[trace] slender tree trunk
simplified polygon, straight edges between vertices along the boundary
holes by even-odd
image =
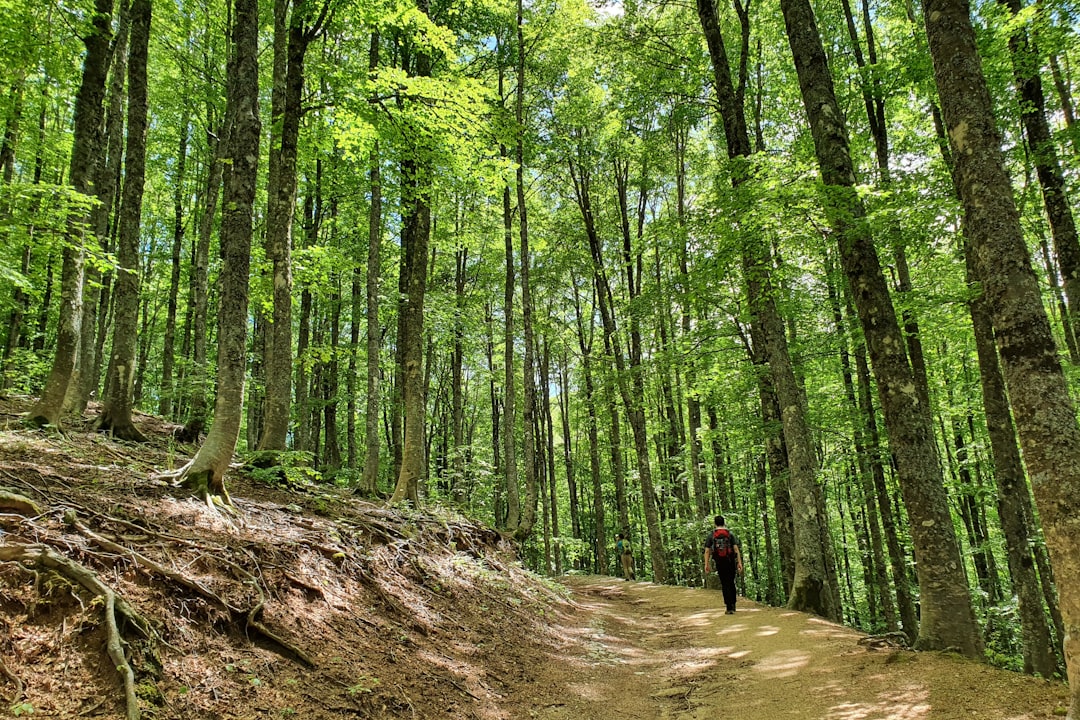
[[[128,95],[127,144],[124,166],[125,172],[119,220],[119,234],[117,251],[118,269],[114,292],[115,312],[112,352],[109,367],[109,392],[97,424],[98,430],[109,432],[117,438],[142,442],[145,438],[132,422],[133,400],[138,334],[139,289],[140,285],[139,255],[142,201],[145,182],[145,165],[148,103],[147,68],[151,15],[151,0],[132,0],[128,70]]]
[[[229,145],[228,135],[231,131],[230,123],[222,122],[216,134],[211,130],[207,130],[207,144],[210,165],[207,174],[204,207],[192,260],[192,287],[191,294],[192,316],[192,347],[191,392],[188,420],[176,437],[183,442],[195,443],[205,428],[208,401],[207,394],[207,361],[209,298],[209,250],[222,180],[224,153]],[[207,120],[209,124],[212,120],[213,113],[208,105]]]
[[[187,155],[189,121],[186,109],[181,122],[174,191],[174,218],[170,281],[162,356],[161,392],[158,411],[161,416],[168,417],[172,414],[175,391],[173,378],[175,358],[176,325],[184,233],[185,174]]]
[[[866,423],[857,398],[849,348],[846,340],[848,333],[839,297],[832,279],[834,273],[832,258],[826,253],[827,288],[837,335],[846,339],[840,349],[841,368],[847,401],[850,409],[856,464],[856,471],[865,508],[865,518],[872,561],[867,565],[873,567],[876,589],[867,592],[871,597],[878,594],[886,629],[890,631],[897,631],[900,627],[895,600],[890,587],[879,514],[879,504],[874,485],[866,438],[867,434]]]
[[[577,484],[572,447],[572,441],[570,425],[569,386],[569,359],[565,347],[559,365],[559,403],[561,423],[563,456],[567,479],[572,537],[576,540],[582,539],[582,533]]]
[[[365,457],[361,487],[365,494],[373,496],[377,493],[380,460],[379,417],[381,402],[381,371],[380,367],[381,335],[379,290],[381,278],[382,189],[379,146],[377,142],[372,149],[369,162],[370,202],[368,220],[368,250],[366,272],[366,360]],[[372,33],[369,52],[369,73],[373,74],[377,72],[379,64],[380,34],[377,30]]]
[[[1024,25],[1019,25],[1012,33],[1009,39],[1014,78],[1025,135],[1031,151],[1043,199],[1056,257],[1060,267],[1074,337],[1080,330],[1080,242],[1055,144],[1045,113],[1045,100],[1039,66],[1041,59]],[[1014,19],[1023,11],[1022,0],[998,0],[999,4],[1008,8]]]
[[[526,495],[520,525],[514,529],[516,538],[523,540],[529,535],[536,520],[539,487],[536,476],[537,437],[534,431],[536,419],[535,340],[532,316],[533,304],[531,291],[529,234],[525,184],[524,136],[525,128],[524,103],[525,81],[525,47],[523,33],[523,0],[517,0],[517,22],[515,111],[516,137],[515,155],[516,163],[515,183],[519,231],[522,304],[523,354],[523,396],[522,415],[523,437],[523,466]]]
[[[424,431],[425,409],[423,378],[424,301],[427,284],[427,270],[431,224],[429,197],[432,181],[431,160],[423,159],[411,165],[412,178],[407,178],[403,190],[403,205],[406,209],[403,233],[403,249],[406,255],[404,292],[401,311],[403,315],[398,342],[401,349],[402,403],[404,414],[404,430],[401,467],[390,504],[409,500],[415,505],[419,504],[418,485],[424,474]],[[416,57],[416,74],[420,77],[430,77],[430,58],[422,51]],[[417,8],[426,15],[428,11],[428,0],[418,0]],[[418,148],[422,155],[427,148]]]
[[[51,425],[58,427],[67,391],[78,359],[80,341],[84,268],[84,227],[88,219],[82,212],[69,218],[68,239],[62,252],[61,296],[59,320],[51,369],[40,397],[29,413],[30,421],[37,426]],[[88,196],[93,196],[93,166],[97,159],[104,96],[110,49],[112,0],[95,0],[90,32],[82,39],[86,49],[81,83],[75,99],[73,140],[68,180],[76,191]]]
[[[1053,562],[1059,591],[1065,632],[1064,649],[1071,694],[1069,720],[1080,720],[1080,556],[1074,550],[1080,546],[1080,525],[1074,520],[1080,513],[1080,430],[1044,310],[1039,284],[1032,267],[1000,149],[1001,143],[992,112],[992,105],[975,44],[969,5],[962,0],[925,0],[923,7],[934,70],[964,210],[964,226],[971,250],[976,279],[981,282],[991,316],[1009,398]]]
[[[298,142],[303,98],[305,57],[310,43],[320,31],[328,6],[324,3],[323,16],[313,21],[309,15],[310,3],[292,0],[289,13],[290,0],[275,0],[274,14],[275,20],[273,86],[271,97],[271,133],[268,157],[267,216],[265,247],[267,257],[272,264],[273,312],[265,344],[266,401],[259,448],[265,450],[285,450],[290,424],[290,403],[292,396],[292,271],[291,264],[292,230],[296,206]]]
[[[573,278],[572,285],[573,289],[578,340],[583,365],[584,385],[584,400],[586,411],[586,422],[589,447],[590,478],[591,482],[593,511],[593,534],[592,538],[594,563],[593,571],[598,574],[606,573],[607,566],[607,552],[605,507],[602,486],[599,441],[599,428],[595,387],[592,368],[593,324],[593,314],[589,313],[588,328],[587,332],[578,293],[577,279]]]

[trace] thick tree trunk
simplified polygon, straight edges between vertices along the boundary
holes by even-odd
[[[1069,720],[1080,720],[1080,554],[1080,525],[1075,521],[1080,512],[1080,430],[1042,302],[1040,286],[1032,268],[1001,152],[1001,142],[992,112],[992,104],[976,48],[968,3],[963,0],[925,0],[923,5],[930,50],[964,210],[964,225],[973,257],[976,277],[982,284],[991,315],[1005,381],[1057,579],[1065,631],[1064,650],[1070,684]]]
[[[130,2],[125,0],[119,7],[116,33],[112,45],[104,124],[104,135],[100,139],[99,156],[94,165],[94,192],[99,201],[90,212],[90,226],[99,249],[106,252],[113,252],[111,230],[115,233],[118,222],[114,219],[119,213],[119,191],[124,150],[124,115],[130,17]],[[91,397],[99,390],[105,330],[109,327],[102,316],[107,313],[109,292],[113,271],[108,271],[104,279],[97,265],[92,262],[85,270],[79,356],[65,400],[65,411],[83,414]]]
[[[133,0],[130,10],[130,42],[128,62],[128,99],[127,144],[124,166],[125,174],[119,218],[117,253],[118,266],[114,292],[115,312],[111,355],[109,367],[109,392],[97,424],[98,430],[109,432],[117,438],[142,442],[145,438],[132,422],[135,371],[138,334],[139,289],[140,285],[139,256],[142,202],[144,189],[148,102],[147,67],[151,17],[151,0]]]
[[[228,169],[223,185],[220,241],[222,262],[218,325],[218,363],[217,390],[213,422],[205,441],[184,471],[186,487],[206,497],[221,496],[228,498],[224,476],[236,447],[242,419],[247,350],[248,296],[253,215],[261,128],[258,97],[258,0],[234,0],[233,53],[229,77],[227,116],[234,120],[223,162]]]
[[[62,252],[61,291],[60,312],[52,364],[41,396],[29,413],[30,422],[37,425],[59,425],[66,395],[78,358],[80,341],[84,268],[84,228],[88,218],[81,213],[70,218],[67,241]],[[89,34],[82,39],[86,49],[81,83],[75,99],[74,128],[68,181],[76,191],[88,196],[93,196],[92,170],[97,157],[110,48],[112,0],[95,0]]]
[[[853,294],[870,351],[892,449],[894,453],[916,553],[921,596],[922,622],[916,646],[923,650],[954,647],[968,657],[982,657],[982,644],[962,569],[962,563],[940,471],[929,409],[920,403],[914,377],[904,353],[903,338],[865,218],[865,210],[855,190],[856,180],[841,110],[837,102],[827,62],[809,0],[782,0],[782,9],[826,194],[826,209],[839,244],[843,267]]]

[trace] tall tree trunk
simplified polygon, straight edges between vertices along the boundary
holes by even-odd
[[[842,261],[869,348],[906,507],[918,561],[917,569],[921,593],[922,622],[916,646],[921,649],[957,648],[968,657],[982,657],[982,644],[962,569],[962,563],[939,466],[929,408],[920,403],[913,374],[903,351],[903,338],[865,217],[865,209],[855,190],[856,180],[845,126],[809,0],[782,0],[782,9],[826,194],[826,210],[839,244]]]
[[[258,97],[258,0],[234,0],[233,51],[229,76],[227,117],[233,119],[228,145],[223,156],[223,165],[228,169],[223,184],[220,240],[222,261],[221,284],[218,318],[218,369],[214,418],[209,432],[195,457],[181,471],[186,487],[207,498],[220,497],[229,502],[224,476],[236,447],[242,418],[246,364],[249,278],[253,217],[261,127]]]
[[[419,504],[418,485],[425,472],[424,440],[425,408],[423,373],[424,304],[426,290],[431,220],[429,195],[432,185],[431,159],[422,157],[430,151],[419,146],[420,161],[410,163],[412,176],[403,182],[403,205],[405,212],[403,235],[405,286],[402,301],[399,345],[401,349],[402,403],[404,419],[401,466],[390,504],[409,500],[415,505]],[[418,51],[416,59],[416,76],[429,77],[431,73],[431,60],[425,51]],[[429,0],[418,0],[417,8],[426,15],[429,8]]]
[[[133,401],[138,333],[137,323],[140,297],[139,255],[142,201],[145,182],[145,163],[148,120],[147,62],[151,21],[151,0],[132,0],[128,70],[128,98],[127,143],[124,165],[125,175],[122,194],[117,251],[118,266],[114,294],[115,309],[114,330],[109,368],[109,392],[97,424],[98,430],[109,432],[117,438],[142,442],[146,439],[132,422]]]
[[[865,508],[865,519],[872,561],[867,565],[873,568],[877,595],[887,631],[898,631],[900,626],[895,600],[890,587],[879,514],[879,503],[874,484],[866,437],[868,433],[865,420],[857,398],[850,354],[847,339],[848,333],[838,292],[833,281],[834,267],[831,255],[826,252],[826,275],[827,289],[837,336],[845,338],[840,350],[841,369],[847,401],[850,411],[856,461],[856,472]],[[875,590],[868,590],[868,595],[874,597]]]
[[[455,304],[456,314],[453,333],[453,345],[451,353],[451,418],[453,442],[451,467],[452,471],[451,497],[455,504],[461,504],[466,497],[465,476],[467,470],[465,461],[466,451],[464,440],[464,346],[465,332],[464,323],[466,299],[465,295],[468,248],[461,247],[455,251]]]
[[[560,411],[563,457],[567,479],[572,537],[576,540],[582,540],[581,519],[578,498],[578,490],[575,469],[570,426],[569,385],[569,358],[565,346],[559,365],[559,394],[558,398]]]
[[[789,485],[793,515],[795,569],[787,607],[818,614],[831,619],[840,619],[841,609],[837,603],[838,589],[829,586],[824,548],[824,518],[818,514],[821,502],[813,444],[806,418],[805,398],[794,374],[782,318],[777,310],[771,274],[772,262],[767,241],[752,227],[747,213],[736,219],[741,226],[742,262],[749,303],[761,340],[755,343],[755,353],[765,353],[780,407],[789,465]],[[733,184],[737,193],[748,191],[746,161],[752,153],[741,97],[744,85],[737,91],[733,82],[713,0],[697,0],[698,14],[710,53],[715,88],[724,125]],[[744,65],[746,40],[744,33]]]
[[[1025,25],[1021,24],[1015,28],[1009,38],[1013,72],[1025,135],[1031,151],[1043,199],[1056,257],[1060,267],[1074,337],[1080,330],[1080,242],[1055,144],[1045,113],[1045,100],[1039,66],[1042,60],[1028,35]],[[997,0],[1000,5],[1007,7],[1014,19],[1023,11],[1022,0]]]
[[[372,149],[369,162],[370,201],[368,219],[368,246],[365,293],[366,308],[366,375],[365,438],[365,458],[361,486],[362,491],[369,496],[377,494],[380,459],[379,416],[381,401],[381,371],[380,366],[381,344],[381,325],[379,321],[379,290],[381,278],[382,188],[379,147],[376,142]],[[369,53],[369,73],[376,74],[379,64],[380,35],[377,30],[372,32]]]
[[[1009,397],[1057,579],[1065,631],[1064,649],[1071,694],[1069,720],[1080,720],[1080,556],[1074,550],[1080,546],[1080,526],[1075,519],[1080,513],[1080,430],[1042,303],[1040,286],[1031,264],[1000,148],[1001,142],[992,112],[992,104],[976,48],[969,7],[964,0],[924,0],[923,7],[934,70],[964,210],[964,226],[974,260],[975,278],[982,283],[993,326]]]
[[[313,20],[310,15],[311,3],[299,0],[275,0],[273,88],[271,95],[271,132],[268,156],[267,217],[265,240],[266,254],[272,265],[273,311],[265,343],[266,402],[259,448],[265,450],[285,450],[290,424],[290,402],[292,398],[292,274],[291,261],[292,229],[296,207],[298,142],[302,109],[305,58],[310,42],[320,33],[329,3],[324,3],[321,17]]]
[[[94,192],[99,201],[90,212],[90,227],[99,250],[113,252],[111,231],[115,231],[119,223],[119,196],[125,140],[124,136],[125,84],[127,72],[130,13],[130,1],[123,0],[118,11],[117,29],[111,48],[110,76],[106,92],[104,125],[94,169]],[[99,389],[104,341],[107,324],[98,316],[108,309],[109,289],[113,274],[111,269],[105,277],[94,262],[84,269],[83,301],[80,325],[80,352],[65,399],[65,411],[82,414],[91,398]]]
[[[173,377],[174,373],[176,326],[184,233],[185,176],[189,127],[188,112],[185,105],[184,115],[181,122],[174,191],[174,217],[170,280],[170,288],[167,301],[166,323],[163,343],[160,398],[158,411],[161,416],[168,417],[172,414],[175,391]]]
[[[592,353],[594,329],[594,314],[589,312],[587,332],[578,293],[578,283],[575,276],[572,281],[578,342],[582,357],[584,381],[584,400],[586,411],[586,428],[589,446],[589,460],[593,510],[593,534],[592,538],[594,563],[593,571],[598,574],[605,573],[607,568],[607,552],[605,507],[602,488],[599,442],[599,428],[595,386],[592,363]],[[564,384],[563,393],[567,392]]]
[[[222,122],[215,133],[212,129],[207,129],[207,144],[209,160],[204,197],[204,205],[192,260],[192,284],[191,295],[192,317],[192,334],[191,393],[187,423],[176,437],[183,442],[196,442],[205,428],[208,401],[207,394],[207,359],[209,300],[209,250],[222,180],[224,155],[230,143],[228,135],[231,131],[231,123]],[[212,127],[213,118],[212,108],[208,104],[207,113],[208,128]]]
[[[28,414],[32,424],[58,426],[67,392],[78,358],[80,340],[84,271],[84,227],[88,220],[83,211],[70,216],[62,257],[60,313],[52,365],[41,396]],[[88,196],[93,196],[93,166],[97,160],[105,87],[110,51],[112,0],[95,0],[88,34],[82,39],[86,49],[80,86],[75,99],[74,128],[68,181],[76,191]]]
[[[504,323],[503,348],[503,434],[501,438],[504,459],[503,478],[507,509],[505,530],[514,533],[521,522],[521,510],[516,443],[516,390],[514,314],[515,272],[511,200],[510,188],[507,184],[503,191],[503,227],[505,258],[504,297],[503,305]]]
[[[517,19],[515,114],[516,142],[515,149],[516,170],[515,179],[519,231],[522,304],[523,356],[522,370],[523,380],[522,424],[523,428],[523,466],[526,495],[520,525],[514,529],[515,537],[522,541],[529,535],[536,520],[539,486],[536,475],[537,439],[534,429],[536,418],[535,342],[532,316],[533,304],[531,291],[529,235],[525,183],[524,135],[525,129],[524,103],[525,81],[525,47],[523,33],[523,0],[517,0]]]

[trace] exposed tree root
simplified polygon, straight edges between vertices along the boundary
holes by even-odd
[[[24,685],[21,679],[10,670],[0,657],[0,674],[9,680],[15,687],[15,693],[9,698],[9,702],[15,702],[23,697],[24,689]]]
[[[134,685],[134,673],[126,657],[117,621],[117,615],[128,621],[145,636],[149,637],[149,624],[108,586],[103,583],[95,573],[44,545],[26,545],[6,544],[0,546],[0,561],[10,562],[14,561],[51,570],[79,585],[105,601],[106,650],[123,682],[126,708],[126,720],[140,720],[140,711]]]
[[[271,630],[257,619],[265,604],[265,597],[257,579],[238,565],[223,559],[218,560],[228,566],[245,580],[258,594],[258,600],[250,610],[245,610],[230,603],[200,583],[145,556],[132,549],[109,540],[91,530],[76,517],[74,511],[68,511],[65,515],[66,522],[103,549],[128,557],[140,567],[162,576],[187,589],[225,611],[236,621],[243,621],[245,629],[254,631],[284,649],[290,654],[309,667],[315,667],[314,661],[297,646]]]
[[[10,510],[23,515],[33,517],[41,514],[39,507],[31,500],[21,495],[4,490],[0,490],[0,509],[6,510]]]

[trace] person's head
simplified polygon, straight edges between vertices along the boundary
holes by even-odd
[[[624,537],[622,533],[617,533],[616,538],[616,540],[622,540]]]
[[[714,517],[714,523],[716,527],[721,527],[725,525],[725,519],[723,515],[718,515]]]

